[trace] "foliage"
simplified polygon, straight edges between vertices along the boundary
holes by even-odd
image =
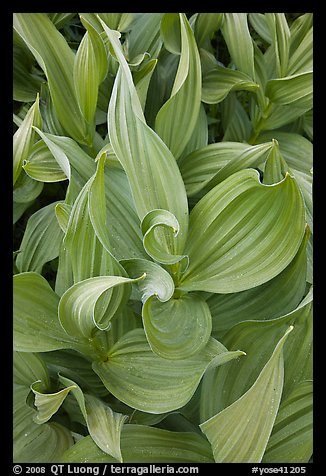
[[[248,13],[15,13],[14,18],[14,135],[13,139],[14,233],[14,462],[243,462],[294,463],[310,461],[312,448],[312,14]]]

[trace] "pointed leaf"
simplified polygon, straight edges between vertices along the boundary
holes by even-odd
[[[23,164],[23,168],[28,175],[33,179],[43,182],[55,182],[67,180],[67,176],[61,168],[58,163],[54,158],[48,147],[43,140],[39,140],[32,148],[29,157],[25,160]]]
[[[273,185],[260,184],[258,172],[249,169],[236,172],[214,188],[201,199],[191,212],[190,225],[186,252],[189,256],[189,267],[181,277],[179,288],[187,290],[199,290],[222,293],[238,292],[262,284],[280,273],[293,259],[301,243],[304,232],[304,207],[302,197],[294,179],[289,175],[282,181]]]
[[[259,463],[262,459],[278,410],[282,392],[284,370],[282,348],[287,337],[292,330],[292,325],[277,344],[271,357],[250,389],[231,405],[200,425],[200,427],[211,443],[215,462],[232,462]]]
[[[57,392],[53,393],[44,393],[43,387],[43,383],[40,381],[36,381],[31,385],[31,389],[35,396],[35,405],[37,408],[37,414],[33,417],[34,422],[38,424],[42,424],[48,421],[58,410],[68,394],[74,387],[73,385]]]
[[[211,338],[199,355],[183,360],[170,360],[157,356],[150,348],[143,329],[136,329],[126,334],[111,348],[106,362],[100,361],[93,362],[93,368],[110,392],[117,398],[131,407],[150,413],[162,413],[179,408],[189,401],[196,389],[205,370],[213,360],[228,353],[223,345]]]
[[[265,17],[270,33],[272,41],[272,45],[275,53],[277,77],[281,78],[286,76],[288,68],[290,45],[290,30],[284,13],[266,13]]]
[[[267,82],[265,93],[268,98],[273,102],[280,105],[291,105],[291,106],[305,109],[312,108],[313,90],[313,72],[308,72],[302,73],[291,76],[284,77],[280,79],[272,79]]]

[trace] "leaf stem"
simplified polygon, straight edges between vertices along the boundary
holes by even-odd
[[[248,140],[248,144],[254,145],[260,133],[263,129],[266,121],[270,115],[272,111],[273,103],[269,102],[265,109],[261,112],[260,117],[258,121],[256,126],[253,129],[253,131],[251,135]]]

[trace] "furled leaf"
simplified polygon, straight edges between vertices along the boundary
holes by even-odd
[[[228,358],[235,358],[239,356],[239,352],[229,354],[223,345],[211,338],[199,355],[182,360],[170,360],[160,357],[151,351],[143,329],[136,329],[124,335],[109,351],[107,361],[97,361],[93,363],[93,368],[110,392],[117,398],[131,407],[150,413],[162,413],[179,408],[189,401],[196,389],[203,374],[211,362],[222,363]]]
[[[169,150],[155,132],[146,125],[140,103],[132,81],[131,74],[125,59],[121,51],[121,44],[113,32],[105,26],[105,30],[120,63],[120,67],[115,82],[110,101],[108,116],[108,127],[111,144],[116,155],[123,166],[128,177],[138,216],[142,220],[147,213],[154,209],[164,209],[174,214],[180,224],[180,231],[175,238],[173,254],[181,254],[184,245],[188,223],[188,207],[186,195],[180,172],[174,158]],[[172,185],[171,189],[167,184]]]
[[[289,58],[290,42],[290,30],[284,13],[266,13],[265,16],[267,24],[268,25],[272,41],[272,45],[274,50],[276,62],[276,67],[277,77],[281,78],[287,75]]]
[[[16,264],[19,272],[32,271],[40,272],[44,264],[52,260],[58,256],[59,252],[59,248],[63,237],[54,212],[54,208],[58,202],[54,202],[34,213],[28,220],[23,238],[20,245],[21,253],[17,256]]]
[[[59,321],[67,333],[72,336],[79,336],[87,338],[91,338],[95,329],[107,330],[110,324],[110,320],[119,309],[128,299],[128,291],[114,294],[109,293],[109,299],[104,301],[100,300],[101,306],[96,306],[103,294],[107,291],[111,291],[113,287],[129,284],[143,278],[132,279],[118,276],[99,276],[86,279],[75,284],[64,293],[60,300],[58,310]]]
[[[33,422],[33,418],[35,411],[26,404],[26,398],[29,392],[29,388],[21,385],[16,385],[14,391],[13,440],[14,444],[13,455],[13,463],[30,463],[34,464],[41,463],[57,462],[64,452],[73,445],[73,439],[71,433],[68,429],[57,423],[53,422],[40,425]]]
[[[312,455],[313,449],[313,386],[312,381],[302,381],[296,386],[288,397],[282,401],[275,422],[272,433],[262,460],[263,463],[277,462],[282,463],[307,463]]]
[[[89,394],[84,394],[78,385],[73,381],[62,376],[60,376],[61,383],[72,390],[72,394],[75,396],[85,420],[90,434],[95,443],[101,450],[122,462],[122,459],[120,447],[120,436],[123,425],[128,416],[112,411],[111,408],[98,398]]]
[[[32,146],[35,140],[35,133],[32,128],[33,124],[34,125],[41,128],[42,121],[39,109],[39,98],[38,94],[36,100],[30,108],[27,113],[23,121],[18,129],[15,133],[13,137],[13,183],[15,184],[21,172],[23,163],[28,157]]]
[[[14,13],[14,27],[18,34],[21,36],[43,70],[47,78],[50,91],[53,102],[59,121],[70,136],[81,143],[88,143],[90,139],[89,132],[78,103],[73,78],[73,73],[74,55],[63,35],[58,31],[46,14],[42,13]]]
[[[34,403],[37,408],[37,412],[33,418],[34,422],[38,424],[42,424],[48,421],[58,410],[68,394],[75,387],[72,385],[57,392],[53,393],[44,393],[43,387],[43,383],[41,381],[37,381],[32,384],[31,389],[35,396],[35,401]]]
[[[238,292],[262,284],[280,273],[291,261],[297,252],[304,234],[304,207],[302,197],[294,179],[288,174],[283,181],[273,185],[263,185],[259,180],[259,176],[256,171],[248,169],[237,172],[215,187],[201,199],[191,212],[190,221],[190,230],[185,251],[189,257],[189,267],[181,277],[179,288],[187,290],[199,290],[222,293]]]
[[[188,294],[177,298],[173,298],[166,302],[162,302],[154,296],[149,298],[145,303],[142,310],[143,322],[146,336],[153,352],[166,359],[186,359],[192,356],[198,355],[198,352],[202,351],[210,337],[212,325],[210,311],[206,302],[198,296]]]
[[[180,59],[170,98],[160,109],[156,117],[155,126],[155,130],[171,151],[174,157],[178,159],[181,155],[194,130],[199,112],[201,93],[201,75],[200,60],[196,42],[191,28],[185,14],[180,14],[168,13],[163,17],[161,25],[161,31],[164,39],[170,33],[172,24],[174,29],[176,23],[180,22],[181,46]],[[178,128],[174,127],[175,121],[179,124]],[[166,29],[166,21],[170,26]]]
[[[211,38],[212,38],[214,33],[219,30],[223,22],[223,13],[199,13],[196,18],[195,23],[194,31],[196,40],[198,47],[201,47],[207,49],[209,48]]]
[[[200,425],[201,429],[211,443],[215,462],[233,462],[258,463],[262,460],[275,420],[278,410],[282,392],[284,374],[282,349],[285,341],[294,327],[290,326],[282,338],[278,342],[272,355],[255,382],[248,391],[232,404]]]
[[[29,157],[25,160],[23,164],[23,168],[28,175],[33,179],[43,182],[55,182],[67,180],[67,176],[66,175],[53,156],[48,147],[43,140],[39,140],[41,141],[36,142],[32,148]]]
[[[223,66],[217,66],[208,72],[203,78],[202,101],[208,104],[215,104],[223,101],[230,91],[245,90],[255,92],[259,87],[259,85],[253,81],[250,77],[240,71],[222,67]]]

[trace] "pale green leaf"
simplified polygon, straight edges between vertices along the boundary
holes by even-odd
[[[147,213],[154,209],[164,209],[174,214],[180,224],[180,231],[174,242],[174,254],[181,254],[187,232],[188,220],[188,207],[186,194],[180,172],[173,156],[169,150],[159,137],[145,122],[140,102],[134,87],[130,71],[121,50],[121,45],[115,34],[105,26],[105,30],[120,62],[120,67],[115,82],[110,101],[108,116],[108,127],[111,144],[116,155],[123,166],[128,177],[138,216],[142,220]]]
[[[272,37],[270,33],[270,29],[269,29],[265,14],[261,13],[249,13],[249,21],[251,25],[255,30],[267,43],[271,44],[272,42]]]
[[[226,331],[239,322],[247,320],[258,320],[273,319],[293,310],[299,303],[305,291],[307,266],[306,263],[307,246],[310,233],[307,227],[306,232],[299,249],[295,257],[283,271],[272,279],[261,285],[248,290],[237,293],[223,294],[214,294],[206,300],[209,306],[212,316],[213,327],[212,334],[217,339],[224,335]]]
[[[68,388],[72,388],[72,393],[75,397],[79,405],[86,422],[90,434],[95,443],[101,450],[122,462],[122,459],[120,447],[120,436],[123,425],[128,416],[115,412],[100,399],[92,395],[83,393],[79,386],[74,383],[73,381],[62,376],[60,376],[60,382]]]
[[[133,23],[132,28],[128,35],[128,54],[131,61],[138,55],[145,52],[148,53],[151,59],[157,58],[162,46],[162,39],[160,33],[160,26],[163,13],[148,13],[146,14],[140,14]]]
[[[143,278],[131,279],[118,276],[99,276],[86,279],[75,284],[64,293],[60,300],[58,310],[59,321],[67,333],[72,336],[80,336],[88,338],[92,337],[94,330],[107,330],[110,325],[110,320],[119,309],[128,299],[128,285],[126,290],[115,294],[110,293],[108,299],[100,299],[106,291],[111,291],[113,287],[129,284]],[[96,306],[99,300],[100,300],[100,305]]]
[[[199,290],[222,293],[238,292],[262,284],[280,273],[291,261],[297,252],[303,237],[305,224],[303,199],[294,179],[288,173],[283,181],[273,185],[264,185],[259,180],[259,174],[255,170],[247,169],[235,173],[214,188],[201,199],[193,209],[190,216],[190,230],[185,251],[189,257],[189,267],[181,277],[178,287],[185,290]]]
[[[173,432],[159,428],[142,425],[127,424],[123,427],[121,438],[121,450],[124,463],[212,463],[213,459],[210,447],[206,440],[199,435],[194,433],[184,432]],[[85,437],[77,443],[69,450],[66,451],[60,461],[64,463],[66,462],[99,463],[111,462],[113,463],[117,461],[100,450],[94,443],[90,437]]]
[[[272,79],[267,82],[265,93],[267,97],[269,97],[272,102],[282,106],[286,105],[290,105],[295,108],[307,109],[312,108],[313,90],[313,74],[310,70],[309,72],[300,73],[295,75],[284,77],[280,79]]]
[[[15,384],[22,385],[29,388],[31,384],[37,380],[41,380],[46,388],[49,384],[49,376],[47,368],[44,362],[39,354],[26,352],[21,352],[13,351],[13,381]]]
[[[41,193],[43,189],[44,184],[41,182],[35,180],[30,177],[23,171],[19,176],[15,184],[13,192],[13,198],[14,202],[24,204],[33,202]]]
[[[44,385],[42,381],[36,381],[31,385],[31,389],[35,396],[35,401],[34,403],[37,409],[37,412],[34,417],[33,421],[38,424],[42,424],[48,421],[58,410],[62,404],[68,394],[74,387],[73,385],[54,393],[44,393]]]
[[[292,32],[291,35],[291,54],[289,61],[288,70],[288,75],[293,75],[304,72],[312,70],[313,64],[313,27],[311,26],[298,46],[295,35],[294,34],[292,39]],[[309,18],[309,22],[311,22],[313,18]]]
[[[165,31],[166,16],[174,16],[173,24],[180,21],[181,43],[181,49],[178,67],[170,97],[166,103],[160,109],[156,117],[155,126],[155,130],[169,148],[176,159],[180,157],[193,133],[199,112],[201,96],[201,71],[199,54],[193,32],[185,15],[181,14],[167,13],[162,20],[161,29],[164,39],[170,30]],[[178,129],[173,125],[178,122]]]
[[[145,333],[151,348],[156,354],[164,358],[172,360],[186,359],[197,354],[203,350],[210,337],[212,325],[210,310],[206,302],[198,296],[191,294],[187,294],[178,298],[173,298],[166,302],[162,302],[154,296],[149,298],[143,305],[142,314]]]
[[[33,272],[25,272],[27,273],[16,274],[13,278],[13,316],[14,350],[22,352],[46,352],[59,349],[69,348],[78,350],[88,355],[94,356],[94,352],[91,347],[89,342],[84,339],[78,339],[67,334],[61,326],[58,317],[58,308],[59,298],[51,288],[45,278],[38,274]]]
[[[248,75],[250,78],[254,78],[254,55],[253,42],[249,30],[247,17],[247,13],[224,13],[224,19],[221,30],[230,54],[233,61],[239,70]]]
[[[19,272],[32,271],[41,271],[44,264],[56,258],[59,254],[59,249],[63,236],[55,215],[54,208],[60,202],[53,202],[45,207],[41,208],[30,217],[27,223],[22,241],[20,246],[21,252],[17,257],[16,264]]]
[[[260,373],[257,379],[247,392],[232,404],[200,425],[201,429],[211,443],[215,462],[232,462],[259,463],[262,459],[278,410],[282,392],[284,371],[282,350],[285,340],[293,328],[291,325],[277,344],[271,357]]]
[[[39,140],[41,141],[36,142],[32,148],[29,157],[25,160],[23,164],[23,168],[25,171],[32,179],[43,182],[57,182],[67,180],[67,176],[53,156],[50,150],[43,140]]]
[[[270,33],[272,41],[272,46],[274,50],[276,63],[276,69],[277,77],[281,78],[287,75],[289,58],[290,44],[290,30],[284,13],[266,13],[265,17]]]
[[[223,101],[228,94],[232,91],[245,90],[255,92],[259,87],[259,85],[253,81],[250,77],[240,71],[234,70],[220,66],[216,66],[215,68],[210,70],[203,78],[202,93],[201,97],[203,102],[209,104],[215,104]]]
[[[67,204],[63,202],[58,202],[55,206],[55,215],[59,225],[62,231],[66,234],[68,226],[69,219],[71,212],[72,206]]]
[[[211,338],[199,355],[183,360],[170,360],[160,357],[151,351],[143,329],[136,329],[124,335],[109,351],[107,361],[97,361],[93,363],[93,368],[110,392],[117,398],[133,408],[150,413],[163,413],[179,408],[189,401],[196,389],[204,373],[212,360],[229,354],[223,345]],[[231,354],[231,358],[240,356]]]
[[[39,425],[33,422],[33,418],[35,411],[26,404],[26,399],[29,392],[29,388],[21,385],[16,385],[14,389],[13,408],[14,406],[13,423],[13,463],[33,463],[31,464],[56,462],[68,448],[73,445],[73,439],[71,433],[68,429],[57,423],[47,423],[43,425]]]
[[[278,414],[276,418],[272,433],[262,460],[263,463],[272,463],[277,461],[279,463],[307,463],[312,455],[313,451],[313,385],[312,381],[302,381],[296,386],[288,397],[281,403]]]
[[[39,97],[38,94],[36,100],[30,108],[27,113],[24,119],[18,129],[15,133],[13,137],[13,184],[15,184],[21,172],[23,163],[28,157],[32,146],[35,141],[35,133],[31,127],[34,126],[41,127],[42,123],[42,119],[40,114],[39,105]]]
[[[223,22],[223,13],[200,13],[196,16],[194,30],[196,40],[198,47],[209,49],[210,42],[215,32],[217,32],[221,26]]]
[[[56,28],[46,14],[42,13],[14,13],[14,27],[18,34],[21,36],[43,70],[47,78],[50,91],[53,102],[59,121],[70,136],[81,143],[88,143],[90,138],[88,129],[78,104],[73,79],[73,74],[74,54],[64,37]]]

